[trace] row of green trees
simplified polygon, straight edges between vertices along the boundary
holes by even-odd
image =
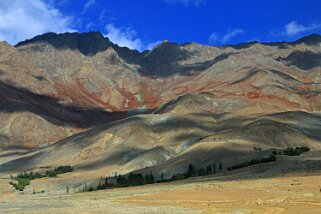
[[[210,164],[203,168],[196,168],[196,166],[190,163],[186,172],[184,173],[180,173],[172,175],[172,177],[168,179],[166,179],[162,178],[162,179],[157,181],[157,183],[169,182],[179,180],[186,179],[191,177],[195,177],[208,175],[215,174],[216,172],[216,165],[214,164],[212,165]],[[217,169],[222,170],[223,166],[221,162],[220,162]]]
[[[132,172],[127,175],[119,175],[114,177],[115,182],[111,183],[107,183],[110,178],[106,177],[104,184],[102,181],[102,177],[97,187],[97,190],[110,188],[127,187],[132,186],[136,186],[155,183],[155,179],[153,174],[151,172],[144,177],[141,173],[134,173]],[[170,178],[164,178],[164,173],[161,174],[160,180],[156,180],[156,183],[170,182],[173,181],[190,178],[191,177],[195,177],[208,175],[215,174],[217,170],[222,170],[223,166],[222,162],[219,162],[218,165],[214,163],[215,164],[210,164],[205,167],[198,168],[191,163],[188,165],[187,170],[183,173],[179,173],[175,174]],[[262,163],[266,163],[276,161],[275,155],[271,154],[269,157],[260,159],[253,159],[253,160],[228,167],[227,170],[232,170],[249,166],[256,164]],[[87,191],[92,191],[94,190],[91,186]]]
[[[195,177],[208,175],[215,174],[218,170],[222,170],[224,165],[220,161],[217,166],[214,162],[214,164],[210,164],[205,167],[198,168],[191,163],[188,165],[187,170],[183,173],[179,173],[175,174],[170,178],[164,178],[164,173],[162,173],[160,179],[156,181],[152,172],[144,176],[139,173],[134,173],[132,172],[127,175],[115,175],[114,182],[109,183],[110,177],[106,177],[104,183],[102,177],[96,189],[98,190],[103,189],[123,187],[136,186],[155,183],[159,183],[168,182]],[[300,147],[295,147],[297,148],[289,147],[280,152],[274,151],[268,157],[260,159],[254,159],[228,167],[227,170],[229,171],[253,165],[262,163],[266,163],[276,161],[276,155],[291,155],[289,156],[299,155],[304,152],[310,151],[309,147],[305,147]],[[87,188],[85,184],[84,191],[93,191],[96,190],[92,187]],[[262,149],[257,147],[253,147],[255,151],[261,151]]]
[[[223,169],[223,165],[220,161],[216,168],[216,164],[210,164],[205,167],[198,168],[194,165],[191,163],[189,164],[187,169],[185,173],[180,173],[172,175],[172,177],[170,178],[164,179],[164,175],[162,172],[161,179],[156,181],[158,183],[169,182],[178,180],[185,179],[192,177],[195,177],[209,175],[214,174],[217,172],[217,168],[218,170],[222,170]]]
[[[208,175],[217,173],[216,172],[216,166],[215,162],[212,166],[211,164],[208,165],[204,168],[196,168],[195,165],[194,165],[190,163],[188,167],[188,169],[185,173],[185,178],[200,176]],[[223,166],[222,162],[219,162],[218,167],[219,170],[222,170]]]
[[[283,155],[294,156],[302,154],[302,153],[310,151],[310,148],[305,146],[300,146],[302,147],[298,147],[292,148],[294,147],[288,147],[288,148],[278,152],[274,150],[270,156],[266,158],[258,159],[254,159],[250,161],[242,163],[232,166],[228,167],[227,170],[233,170],[249,166],[256,164],[263,163],[271,162],[276,161],[276,155]]]
[[[45,174],[42,174],[38,172],[32,172],[34,171],[20,173],[16,176],[10,175],[10,178],[13,180],[17,181],[17,183],[10,181],[9,184],[13,185],[16,190],[23,191],[26,186],[30,184],[31,180],[33,180],[44,177],[55,177],[59,174],[61,174],[73,171],[72,167],[68,165],[69,166],[60,166],[52,170],[46,171]]]
[[[253,159],[250,161],[245,162],[231,166],[227,168],[228,171],[237,169],[253,165],[262,163],[266,163],[276,161],[276,159],[275,155],[271,154],[273,155],[268,156],[270,157],[259,159]]]
[[[172,177],[168,179],[164,178],[164,173],[162,173],[159,180],[156,180],[152,172],[144,176],[140,173],[134,173],[132,172],[126,175],[117,175],[117,174],[113,177],[105,177],[104,180],[102,176],[96,188],[90,186],[89,189],[85,183],[82,190],[83,192],[90,191],[106,189],[124,187],[137,186],[149,184],[168,182],[200,176],[208,175],[216,173],[216,169],[221,170],[223,169],[223,165],[220,161],[218,165],[214,164],[210,164],[203,168],[196,168],[194,164],[189,164],[186,171],[184,173],[180,173],[172,175]]]
[[[310,148],[305,146],[300,146],[302,147],[295,147],[297,148],[289,147],[288,148],[278,152],[277,151],[273,151],[273,154],[276,155],[281,155],[296,156],[302,154],[302,153],[310,151]]]
[[[138,186],[147,184],[151,184],[155,183],[155,178],[151,171],[150,173],[144,176],[140,173],[134,173],[132,172],[127,175],[115,175],[115,177],[111,178],[112,177],[107,177],[103,180],[102,176],[96,189],[98,190],[110,188],[128,187],[131,186]],[[90,187],[89,187],[88,191],[92,191],[94,189]],[[113,182],[107,182],[111,180],[113,180]]]
[[[72,172],[73,170],[71,166],[67,165],[65,166],[60,166],[56,168],[53,170],[46,171],[46,177],[55,177],[59,174],[63,174],[65,173]]]
[[[10,178],[15,180],[18,179],[27,179],[32,180],[44,177],[55,177],[56,175],[65,173],[70,172],[73,170],[71,166],[67,165],[68,166],[60,166],[52,170],[46,171],[45,174],[42,174],[38,172],[32,172],[34,171],[18,173],[16,177],[15,177],[11,175],[10,174]]]

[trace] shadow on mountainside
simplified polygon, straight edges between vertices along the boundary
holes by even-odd
[[[320,132],[321,116],[303,112],[283,112],[281,113],[267,115],[259,117],[240,117],[224,119],[215,123],[211,123],[193,122],[179,118],[165,123],[161,122],[153,125],[149,130],[155,130],[163,136],[167,136],[172,133],[173,127],[178,127],[177,134],[173,136],[171,141],[174,148],[183,148],[177,155],[177,161],[183,161],[187,164],[191,162],[202,164],[213,161],[219,161],[220,157],[227,151],[226,148],[236,150],[241,147],[235,146],[239,140],[243,140],[254,143],[252,145],[264,145],[267,154],[271,153],[268,148],[286,148],[290,146],[298,146],[309,145],[310,148],[318,147],[321,140]],[[94,137],[104,133],[116,133],[111,130],[124,130],[126,126],[136,127],[144,125],[144,118],[140,117],[131,117],[126,119],[94,128],[67,138],[61,141],[38,150],[34,153],[0,164],[0,171],[5,172],[13,169],[22,170],[31,169],[40,165],[46,165],[58,160],[56,157],[68,157],[72,154],[80,154],[84,149],[92,147],[97,141]],[[90,160],[85,164],[81,164],[79,169],[98,169],[105,166],[111,165],[118,161],[122,164],[126,164],[151,150],[140,147],[136,139],[130,143],[128,142],[117,145],[107,152],[102,154],[99,159]],[[236,155],[247,157],[251,154],[258,154],[249,148],[233,154],[234,155],[227,154],[225,162]],[[148,133],[136,133],[137,129],[129,138],[138,139],[134,136],[148,136]],[[202,140],[211,138],[214,142],[207,142]],[[206,147],[198,146],[207,143]],[[167,161],[175,162],[175,158]],[[144,161],[153,161],[148,158]],[[234,146],[229,147],[225,147],[230,144]],[[200,155],[195,154],[199,151]],[[193,128],[194,132],[190,132]]]
[[[230,56],[238,53],[224,53],[217,56],[211,60],[184,65],[179,64],[180,61],[188,60],[191,57],[197,53],[187,51],[180,45],[172,43],[165,42],[154,49],[150,52],[144,56],[144,63],[142,64],[140,73],[145,76],[166,77],[171,76],[175,74],[186,75],[191,75],[195,73],[199,73],[207,69],[215,64],[228,58]]]
[[[285,58],[280,58],[276,59],[279,61],[283,60],[287,62],[289,65],[293,65],[303,70],[307,70],[319,67],[321,67],[321,53],[315,53],[311,51],[295,51]]]
[[[130,115],[135,115],[137,112],[108,112],[100,108],[92,108],[76,106],[61,104],[57,98],[37,94],[25,88],[15,86],[11,84],[0,81],[0,112],[7,112],[11,113],[16,112],[30,112],[40,116],[51,123],[56,125],[67,126],[82,128],[87,128],[124,118]]]

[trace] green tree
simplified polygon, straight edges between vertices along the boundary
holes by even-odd
[[[145,182],[146,184],[150,184],[155,183],[155,179],[152,173],[152,171],[150,171],[149,175],[147,175],[149,174],[145,175]]]
[[[197,176],[202,176],[206,175],[206,170],[204,168],[200,168],[199,170],[198,168]]]
[[[187,173],[186,174],[186,178],[187,178],[195,176],[195,167],[190,163],[188,167]]]
[[[108,186],[108,177],[106,175],[105,180],[105,185],[107,189]]]
[[[219,162],[219,170],[222,170],[223,167],[222,162]]]
[[[212,174],[212,168],[210,164],[209,164],[206,169],[206,174],[208,175]]]

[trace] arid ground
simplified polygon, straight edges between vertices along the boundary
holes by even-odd
[[[319,213],[321,210],[321,194],[320,190],[321,184],[321,175],[312,175],[302,176],[294,175],[284,177],[240,180],[226,181],[218,181],[211,179],[200,180],[192,183],[188,181],[176,183],[149,185],[142,187],[125,188],[110,190],[105,190],[89,193],[81,193],[57,195],[27,195],[15,193],[6,193],[1,195],[0,211],[3,213],[153,213],[265,213]]]
[[[17,192],[8,184],[9,178],[3,175],[0,184],[0,213],[274,213],[321,213],[321,173],[315,168],[320,168],[320,160],[317,156],[317,152],[310,154],[306,154],[301,157],[288,157],[273,163],[261,164],[240,169],[230,172],[219,173],[213,176],[200,177],[160,184],[156,184],[134,187],[103,190],[93,192],[75,193],[71,190],[69,194],[64,191],[52,191],[34,194],[30,191]],[[62,178],[46,178],[33,181],[31,186],[35,189],[43,183],[49,184]],[[73,173],[67,175],[69,181]]]

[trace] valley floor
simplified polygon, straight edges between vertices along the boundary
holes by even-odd
[[[0,213],[321,213],[321,174],[305,174],[295,175],[289,175],[269,178],[249,179],[240,180],[232,177],[222,177],[214,179],[213,177],[196,178],[172,183],[150,185],[93,192],[69,194],[58,195],[24,194],[13,192],[2,193],[0,197]]]

